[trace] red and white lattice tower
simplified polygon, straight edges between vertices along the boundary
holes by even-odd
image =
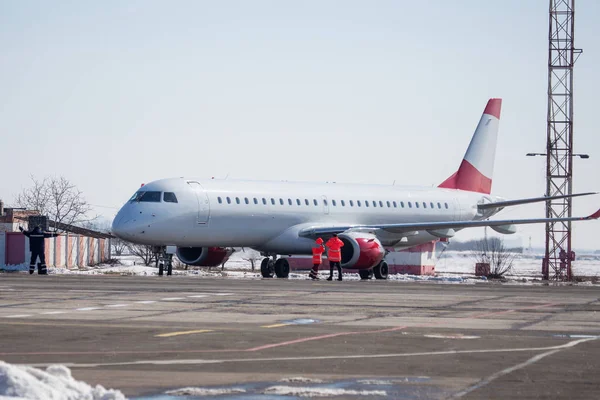
[[[573,66],[581,51],[574,48],[574,0],[550,0],[549,13],[549,43],[548,76],[547,150],[546,196],[572,195],[573,161]],[[542,271],[544,279],[571,280],[572,276],[571,264],[574,258],[571,246],[571,222],[555,222],[546,224],[546,245]],[[572,217],[572,202],[571,198],[547,201],[546,208],[546,218]]]

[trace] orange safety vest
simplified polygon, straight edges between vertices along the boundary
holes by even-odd
[[[344,245],[343,241],[336,237],[333,237],[327,241],[326,245],[328,249],[328,257],[329,261],[336,262],[341,262],[341,249]]]
[[[317,265],[322,263],[322,254],[325,250],[323,245],[318,245],[318,247],[313,247],[312,250],[312,261],[314,265]]]

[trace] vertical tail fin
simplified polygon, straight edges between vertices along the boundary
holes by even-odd
[[[437,187],[444,188],[457,189],[488,194],[491,192],[492,180],[497,138],[502,99],[492,98],[488,102],[486,107],[474,133],[468,148],[457,172],[452,175]]]

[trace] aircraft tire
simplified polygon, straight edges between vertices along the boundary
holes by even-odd
[[[369,280],[372,278],[373,274],[373,269],[363,270],[358,270],[361,280]]]
[[[261,274],[263,278],[272,278],[274,273],[273,268],[273,262],[270,258],[266,258],[262,260],[261,265]]]
[[[284,258],[279,258],[275,263],[274,267],[276,276],[279,278],[288,278],[290,269],[289,262]]]
[[[383,261],[381,261],[378,265],[373,268],[373,271],[376,279],[382,279],[384,280],[388,278],[388,270],[389,270],[387,262]]]

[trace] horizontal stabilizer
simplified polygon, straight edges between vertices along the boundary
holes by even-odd
[[[598,194],[597,192],[587,192],[585,193],[581,193],[568,195],[552,196],[547,196],[532,198],[520,199],[503,201],[495,202],[490,203],[478,204],[478,209],[492,209],[525,204],[539,202],[541,202],[559,199],[570,198],[584,196]]]

